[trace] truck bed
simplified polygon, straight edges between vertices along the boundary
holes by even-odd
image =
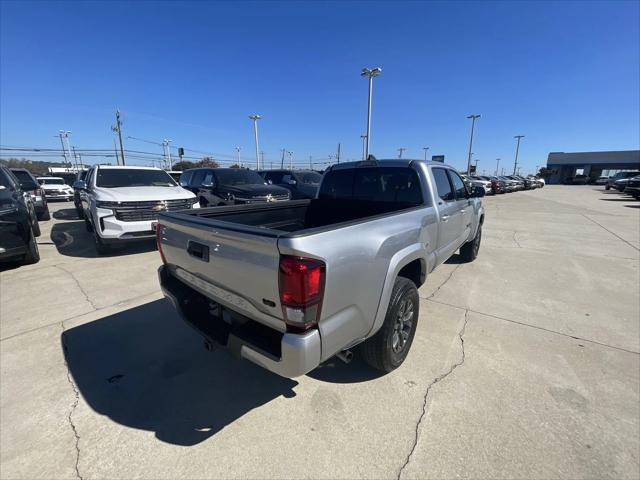
[[[210,220],[228,222],[228,227],[237,226],[254,227],[250,230],[257,229],[252,233],[268,232],[279,236],[283,234],[303,234],[305,230],[318,229],[400,211],[418,206],[408,202],[385,202],[364,200],[324,199],[311,199],[269,204],[251,205],[238,205],[222,207],[213,207],[190,210],[177,213],[163,214],[174,218],[186,215],[199,218],[201,224],[208,224],[212,225],[216,223]]]

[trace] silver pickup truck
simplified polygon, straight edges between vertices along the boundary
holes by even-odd
[[[316,198],[270,204],[226,206],[160,214],[157,231],[158,247],[163,263],[158,272],[162,290],[184,319],[204,337],[207,349],[218,345],[279,375],[293,377],[305,374],[335,355],[348,362],[356,344],[367,363],[387,373],[403,363],[415,334],[419,310],[418,288],[430,272],[459,250],[463,261],[474,261],[479,250],[484,211],[480,198],[484,195],[483,189],[468,189],[457,171],[442,163],[407,160],[370,160],[335,165],[326,170]]]

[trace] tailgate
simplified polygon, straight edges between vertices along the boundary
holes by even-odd
[[[259,229],[211,219],[201,219],[184,213],[160,214],[159,222],[162,248],[169,270],[173,275],[210,298],[234,311],[281,331],[285,331],[279,299],[278,276],[279,263],[278,234],[267,229]]]

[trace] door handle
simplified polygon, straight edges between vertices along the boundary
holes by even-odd
[[[446,215],[442,215],[441,219],[443,222],[447,222],[449,218],[449,215],[448,215],[444,214]]]

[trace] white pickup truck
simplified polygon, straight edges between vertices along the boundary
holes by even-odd
[[[93,232],[95,246],[98,254],[107,253],[111,244],[128,241],[153,238],[155,234],[155,226],[159,213],[168,211],[199,208],[197,197],[193,193],[181,188],[167,172],[158,168],[131,166],[111,166],[97,165],[88,170],[85,181],[77,181],[74,185],[80,192],[80,198],[84,218],[88,231]]]
[[[333,165],[324,175],[316,198],[278,203],[228,206],[180,212],[163,212],[158,219],[157,240],[163,263],[159,272],[161,287],[188,324],[204,336],[208,348],[218,343],[238,355],[285,377],[303,375],[334,355],[348,360],[355,345],[372,366],[386,372],[398,367],[405,360],[415,333],[420,303],[417,290],[431,271],[459,250],[463,261],[474,261],[479,250],[484,213],[481,201],[485,189],[467,187],[456,170],[442,163],[405,160],[379,160]]]

